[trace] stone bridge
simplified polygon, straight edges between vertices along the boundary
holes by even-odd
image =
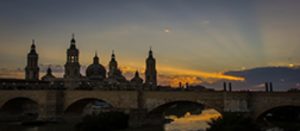
[[[1,109],[8,103],[16,101],[19,99],[24,99],[37,104],[40,118],[46,118],[58,115],[63,115],[74,104],[84,100],[94,99],[104,101],[114,107],[120,109],[128,110],[140,108],[144,108],[149,112],[163,105],[170,103],[182,102],[183,101],[198,103],[203,105],[208,108],[213,108],[222,114],[224,112],[243,112],[250,113],[255,118],[256,118],[265,112],[276,107],[289,106],[300,106],[300,92],[232,92],[210,91],[138,91],[130,91],[88,90],[13,90],[0,90],[0,105]]]

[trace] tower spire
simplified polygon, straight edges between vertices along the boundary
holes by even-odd
[[[95,54],[93,62],[94,64],[98,64],[99,62],[99,58],[97,54],[97,51],[95,51]]]
[[[76,44],[75,37],[74,33],[72,33],[72,37],[70,42],[70,46],[68,50],[67,48],[67,60],[65,66],[65,71],[64,78],[77,79],[81,77],[80,71],[79,56],[79,51],[76,47],[75,42]]]
[[[139,77],[139,73],[138,70],[136,70],[135,75],[135,77]]]
[[[156,61],[154,57],[153,56],[152,48],[150,45],[149,54],[149,55],[147,59],[146,58],[146,63],[145,78],[145,84],[151,89],[153,89],[157,87],[157,78],[156,65]]]
[[[71,44],[71,46],[76,44],[74,43],[76,42],[75,39],[75,35],[76,34],[72,33]]]
[[[32,41],[31,50],[35,50],[35,40],[33,38]]]
[[[112,57],[111,55],[112,59],[115,59],[115,54],[113,49],[112,51]]]
[[[47,70],[47,74],[52,74],[52,71],[50,65]]]
[[[39,74],[38,59],[38,55],[35,49],[36,47],[35,48],[35,43],[34,39],[32,39],[32,43],[30,51],[27,56],[27,64],[25,68],[25,79],[28,80],[38,80],[39,78]]]
[[[152,46],[150,46],[149,53],[149,57],[153,57]]]

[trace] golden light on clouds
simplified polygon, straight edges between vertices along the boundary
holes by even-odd
[[[20,79],[24,78],[24,71],[20,69],[14,70],[10,69],[6,69],[2,68],[1,70],[0,68],[0,78],[15,78]]]
[[[161,74],[171,76],[179,76],[177,80],[181,78],[182,79],[184,79],[195,80],[197,76],[203,79],[220,79],[238,81],[243,81],[246,79],[242,77],[230,76],[232,75],[226,75],[222,73],[214,73],[201,71],[185,69],[177,68],[168,66],[158,65],[157,66],[157,70],[158,74]],[[137,68],[129,66],[122,66],[120,67],[123,72],[132,72],[137,70]],[[145,68],[139,68],[140,72],[140,73],[144,73]],[[176,81],[175,79],[174,81]]]
[[[121,66],[119,67],[122,72],[125,73],[132,73],[138,70],[140,72],[138,73],[143,73],[143,71],[142,71],[138,68],[136,68],[132,66]]]
[[[225,80],[240,81],[244,81],[245,79],[246,78],[227,75],[226,75],[222,73],[215,73],[199,71],[186,69],[177,68],[168,66],[158,65],[157,68],[158,76],[158,80],[160,85],[169,85],[173,87],[178,87],[180,81],[184,86],[185,83],[189,83],[191,85],[195,85],[203,83],[201,82],[209,83],[213,83],[219,80]],[[128,66],[120,66],[121,69],[123,73],[134,73],[137,69],[136,67]],[[143,67],[144,68],[139,68],[139,71],[141,75],[141,77],[144,77],[144,72],[145,68]]]
[[[242,77],[238,77],[234,76],[226,75],[222,73],[213,73],[200,71],[185,69],[175,68],[171,67],[167,67],[159,66],[158,69],[161,73],[168,74],[178,75],[193,76],[199,77],[205,79],[221,79],[228,80],[239,81],[243,81],[246,80]]]
[[[189,83],[191,85],[201,84],[199,83],[203,82],[196,77],[194,76],[177,76],[170,80],[170,85],[173,87],[179,86],[180,81],[182,84],[183,87],[185,83]]]
[[[288,66],[291,68],[295,67],[294,66],[294,64],[289,64]]]

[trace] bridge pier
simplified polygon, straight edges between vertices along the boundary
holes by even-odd
[[[40,114],[38,118],[38,120],[47,121],[57,121],[62,119],[63,115],[64,97],[64,91],[56,90],[51,90],[46,93],[46,99],[45,103],[41,104],[40,105]]]
[[[153,116],[152,117],[148,116],[148,112],[147,109],[131,109],[129,115],[129,127],[131,128],[148,127],[159,127],[163,126],[166,122],[165,117],[161,115]]]
[[[147,114],[147,110],[145,109],[131,109],[129,113],[129,127],[135,128],[140,127],[146,124],[145,122]]]

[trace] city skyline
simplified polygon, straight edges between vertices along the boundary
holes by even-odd
[[[162,70],[169,70],[175,74],[178,72],[175,72],[175,73],[171,70],[176,70],[179,72],[185,73],[186,74],[181,74],[182,76],[178,75],[175,77],[169,78],[169,81],[159,80],[160,85],[170,85],[174,87],[178,86],[178,82],[184,83],[188,83],[193,85],[198,84],[200,84],[199,80],[195,77],[201,75],[199,76],[205,77],[209,79],[220,79],[238,81],[243,81],[244,79],[245,78],[221,74],[217,74],[200,72],[194,72],[187,70],[170,69],[166,69]],[[63,76],[65,73],[65,68],[61,65],[53,65],[51,64],[45,65],[38,63],[37,64],[41,70],[37,72],[41,75],[36,76],[40,79],[44,76],[49,68],[53,70],[55,75],[54,76],[59,78],[63,78]],[[143,67],[134,69],[134,68],[124,66],[120,66],[120,64],[118,64],[122,72],[129,81],[136,71],[144,75],[142,76],[145,80],[144,74],[145,76],[145,69],[147,69]],[[17,69],[17,73],[13,74],[15,73],[10,71],[11,75],[3,73],[4,71],[5,73],[5,68],[2,68],[2,72],[1,77],[6,78],[18,78],[23,79],[25,76],[25,71],[22,69]],[[27,52],[32,52],[32,48],[37,53],[38,57],[38,61],[40,61],[40,57],[41,57],[39,54],[37,45],[34,39],[32,40],[31,49]],[[86,76],[86,71],[91,63],[88,65],[81,65],[80,70],[81,75]],[[74,34],[72,34],[72,38],[70,41],[70,47],[72,44],[76,45],[76,39]],[[111,58],[112,60],[112,57],[116,57],[116,61],[118,61],[118,56],[114,56],[116,54],[114,50],[112,50],[110,59]],[[102,59],[99,56],[97,51],[93,52],[95,53],[92,59],[94,59],[97,55],[97,59]],[[160,79],[164,79],[167,77],[163,74],[158,76]],[[150,46],[148,54],[153,52]],[[106,65],[105,64],[99,61],[99,64],[104,65]],[[106,69],[109,69],[109,66],[105,66]],[[79,65],[81,60],[79,56],[79,61]],[[108,76],[109,74],[110,73],[105,74]],[[78,49],[79,51],[80,53],[80,49]],[[168,74],[171,75],[173,74]]]
[[[91,62],[96,49],[99,54],[101,63],[107,65],[110,58],[111,50],[115,50],[118,60],[123,71],[143,70],[147,51],[151,45],[158,62],[158,70],[161,75],[188,81],[207,82],[206,77],[220,80],[226,71],[251,69],[256,67],[281,66],[293,67],[299,64],[300,56],[297,50],[300,46],[298,36],[300,28],[297,24],[300,20],[297,14],[299,2],[281,1],[272,1],[272,5],[267,4],[271,1],[228,1],[224,2],[206,1],[179,1],[150,2],[146,1],[129,1],[125,2],[95,1],[83,4],[79,1],[65,1],[61,2],[53,1],[44,2],[28,1],[25,5],[12,1],[2,2],[0,15],[3,19],[1,23],[1,46],[6,48],[1,48],[1,69],[6,70],[23,69],[25,62],[24,57],[28,50],[32,38],[36,40],[40,57],[40,64],[46,65],[63,65],[65,61],[65,50],[69,45],[70,33],[76,33],[77,45],[80,50],[80,64],[87,67]]]
[[[300,129],[300,14],[300,0],[116,0],[0,0],[0,130],[23,131],[87,131],[92,130],[117,131],[153,131],[184,131],[188,130],[207,131],[241,130],[250,131],[279,131],[284,130],[295,131]]]

